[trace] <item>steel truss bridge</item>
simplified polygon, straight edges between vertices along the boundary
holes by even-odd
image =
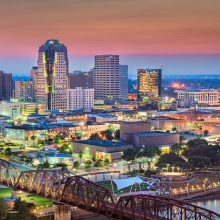
[[[87,211],[106,216],[109,219],[156,220],[168,219],[183,220],[193,220],[220,219],[220,215],[207,209],[196,206],[189,203],[163,197],[146,195],[137,195],[121,196],[116,203],[115,203],[109,190],[89,180],[67,171],[47,170],[37,170],[23,171],[19,173],[15,165],[7,161],[0,159],[0,184],[13,188],[13,190],[20,190],[32,194],[53,200],[54,201],[74,206]]]

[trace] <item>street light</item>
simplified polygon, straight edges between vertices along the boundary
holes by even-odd
[[[115,170],[116,172],[116,168],[117,164],[116,163],[112,166],[115,166]]]

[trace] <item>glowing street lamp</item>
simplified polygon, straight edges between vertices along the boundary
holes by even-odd
[[[116,167],[117,165],[116,162],[113,166],[115,167],[115,171],[116,171]]]

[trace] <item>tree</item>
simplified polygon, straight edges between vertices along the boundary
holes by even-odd
[[[120,139],[120,129],[119,129],[115,131],[114,134],[115,138]]]
[[[104,130],[106,131],[101,131],[100,133],[101,135],[103,140],[110,140],[110,141],[114,138],[111,131],[109,130]]]
[[[177,128],[175,126],[174,128],[173,126],[172,131],[177,132]]]
[[[28,163],[32,163],[33,159],[32,157],[28,157],[27,159],[26,157],[26,162]]]
[[[65,145],[63,145],[59,148],[56,149],[60,152],[59,153],[65,154],[72,155],[72,151],[66,143]]]
[[[93,162],[97,161],[96,160],[95,156],[93,156],[92,159]]]
[[[102,167],[103,165],[102,161],[103,160],[99,159],[95,162],[94,167]]]
[[[0,199],[0,220],[4,220],[7,219],[8,207],[7,203],[2,199]]]
[[[205,144],[208,145],[207,141],[204,139],[196,138],[192,140],[189,140],[187,143],[187,144],[189,148],[189,149],[197,146],[201,144]]]
[[[170,153],[162,154],[158,160],[158,161],[155,165],[158,167],[160,167],[162,163],[171,164],[173,165],[174,164],[177,162],[185,162],[185,160],[184,160],[177,154],[173,152],[168,152]]]
[[[91,134],[89,139],[92,140],[101,140],[102,139],[99,135],[98,133],[93,133]]]
[[[87,160],[84,165],[84,169],[85,168],[87,169],[91,167],[92,162],[89,160]]]
[[[73,168],[74,169],[79,169],[80,167],[80,165],[78,161],[74,161]]]
[[[106,158],[103,163],[103,166],[106,166],[110,164],[110,160],[107,158]]]
[[[83,154],[82,150],[80,150],[78,155],[80,159],[81,160],[83,156]]]
[[[48,161],[46,160],[43,164],[39,164],[37,167],[37,170],[42,170],[50,168],[50,165]]]
[[[198,135],[198,138],[202,138],[204,135],[202,133]]]
[[[15,199],[14,208],[17,212],[18,211],[17,215],[17,219],[28,220],[30,219],[30,215],[31,211],[37,208],[35,204],[33,203],[28,203],[25,201],[21,201],[20,198],[16,200]]]
[[[200,168],[200,170],[203,168],[208,167],[210,164],[210,159],[208,158],[203,157],[198,155],[194,155],[196,156],[189,157],[188,161],[193,165],[193,169],[198,168]]]
[[[209,130],[204,130],[204,136],[207,136],[209,132],[207,131]]]
[[[59,132],[56,136],[56,137],[60,137],[61,140],[63,140],[68,136],[66,132],[60,131]]]
[[[109,130],[113,133],[116,129],[114,125],[112,124],[111,123],[108,127],[108,131]]]
[[[145,147],[143,151],[142,151],[140,156],[145,157],[152,158],[156,156],[157,155],[161,155],[161,151],[158,146],[148,146],[150,147]]]
[[[68,171],[68,167],[67,169],[68,165],[67,164],[63,162],[61,165],[61,170],[66,171]]]
[[[182,135],[179,137],[180,143],[181,143],[187,139]]]
[[[61,144],[61,142],[62,142],[60,137],[58,136],[56,136],[54,140],[54,143],[57,144]]]
[[[173,144],[170,148],[171,152],[173,152],[177,154],[178,155],[180,155],[180,153],[183,149],[181,144]]]
[[[138,155],[139,151],[140,150],[136,147],[132,147],[132,148],[125,149],[123,152],[123,156],[122,154],[121,158],[127,161],[134,160],[135,160]]]
[[[12,154],[11,147],[10,149],[9,147],[5,149],[5,156],[11,156]]]

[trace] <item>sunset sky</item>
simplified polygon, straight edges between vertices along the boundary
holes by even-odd
[[[93,56],[97,54],[117,54],[121,55],[121,64],[129,64],[129,73],[135,73],[137,68],[159,68],[162,62],[164,66],[164,73],[179,74],[210,74],[220,74],[220,0],[100,0],[0,0],[0,70],[17,74],[28,74],[32,66],[36,64],[38,47],[48,39],[58,39],[67,46],[70,63],[70,72],[75,69],[88,70],[94,65],[94,61]],[[181,68],[178,70],[173,68]]]

